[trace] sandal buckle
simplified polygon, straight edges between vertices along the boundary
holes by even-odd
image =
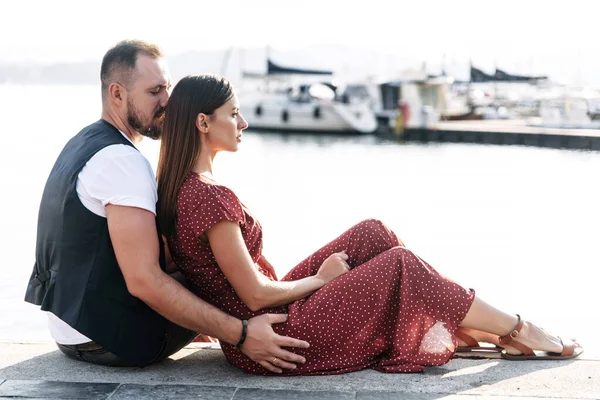
[[[519,333],[520,332],[516,330],[512,330],[514,331],[511,331],[509,335],[512,339],[516,339],[518,337]]]

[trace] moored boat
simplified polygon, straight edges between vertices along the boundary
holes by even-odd
[[[331,71],[286,68],[267,60],[267,74],[251,74],[245,73],[240,100],[244,116],[251,129],[321,133],[347,133],[364,134],[374,132],[377,127],[376,117],[369,103],[342,92],[331,77],[333,75]]]

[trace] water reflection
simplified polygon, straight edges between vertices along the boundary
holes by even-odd
[[[258,135],[262,136],[264,140],[273,143],[280,143],[324,147],[338,143],[348,143],[348,142],[360,144],[385,144],[391,141],[372,135],[366,135],[343,133],[338,134],[326,133],[313,134],[303,133],[286,133],[271,131],[257,131],[250,128],[244,132],[254,135]]]

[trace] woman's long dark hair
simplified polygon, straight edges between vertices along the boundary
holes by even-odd
[[[175,233],[177,213],[177,199],[180,188],[193,168],[200,152],[200,141],[199,132],[196,126],[196,117],[201,113],[212,116],[214,111],[229,101],[233,96],[233,91],[230,82],[225,78],[213,75],[190,75],[181,79],[174,88],[166,107],[161,136],[160,152],[157,170],[158,192],[158,207],[157,212],[159,224],[162,233],[169,236]]]

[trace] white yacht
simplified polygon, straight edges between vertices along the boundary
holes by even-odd
[[[358,133],[365,134],[374,132],[377,127],[376,116],[368,101],[342,93],[331,78],[333,72],[282,67],[267,59],[267,74],[254,74],[244,73],[240,96],[241,109],[251,129],[282,131],[294,131],[316,133]]]
[[[568,94],[560,97],[539,99],[539,117],[529,119],[526,125],[545,128],[572,129],[600,129],[600,121],[598,117],[597,105],[600,101],[599,97],[588,97],[581,95]]]

